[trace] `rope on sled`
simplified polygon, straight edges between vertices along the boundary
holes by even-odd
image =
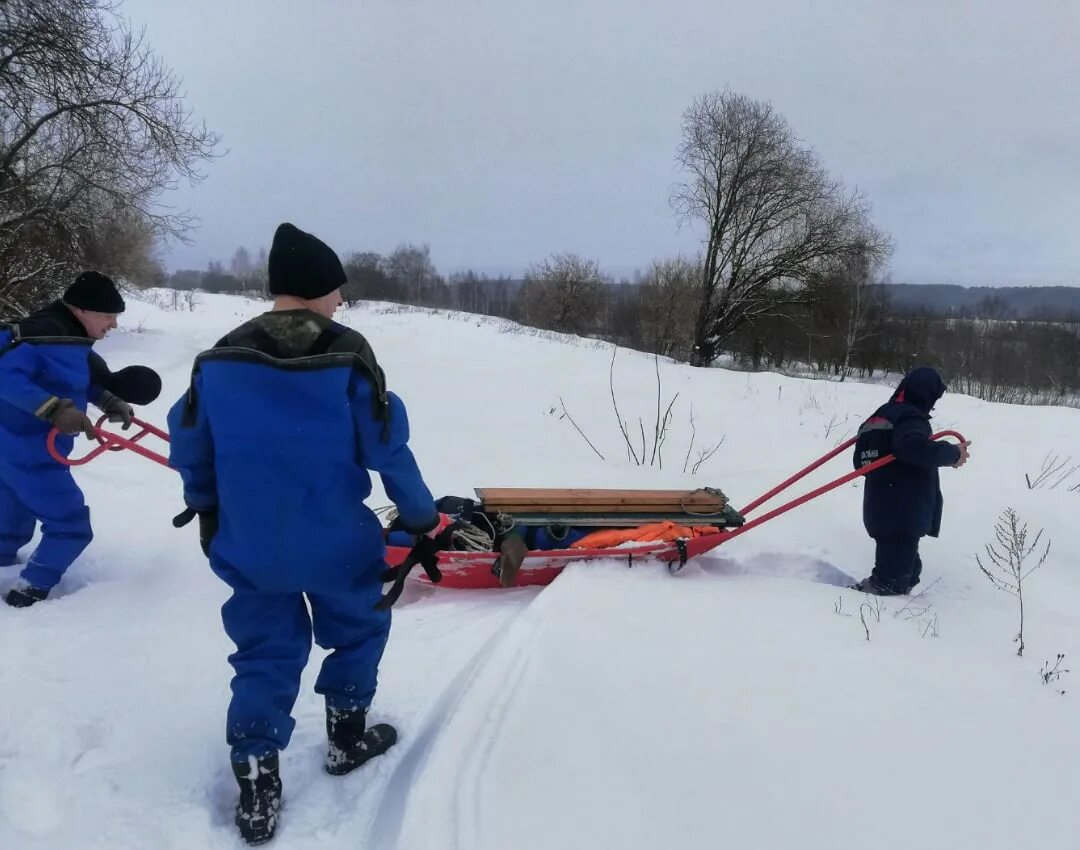
[[[494,543],[494,538],[481,529],[472,524],[465,524],[461,528],[455,529],[452,535],[454,549],[458,551],[489,552],[493,551]]]
[[[493,551],[495,530],[493,526],[490,534],[483,529],[469,523],[463,523],[460,527],[455,529],[452,534],[452,547],[454,551],[489,552]],[[383,518],[388,525],[394,522],[400,515],[395,506],[384,506],[374,510],[375,514]],[[475,514],[474,519],[482,519],[491,527],[490,521],[482,514]]]
[[[719,499],[722,507],[718,510],[698,511],[691,510],[686,504],[686,498],[680,499],[680,506],[685,515],[706,517],[722,515],[725,511],[725,507],[726,497],[719,489],[710,487],[702,487],[697,489],[688,495],[692,496],[698,493],[704,493],[715,497]]]

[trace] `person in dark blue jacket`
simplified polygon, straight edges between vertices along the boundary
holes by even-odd
[[[918,550],[920,537],[939,535],[943,510],[938,471],[940,467],[960,467],[968,460],[968,442],[961,445],[931,440],[930,413],[947,389],[939,373],[928,367],[919,367],[907,374],[888,402],[860,427],[854,453],[854,467],[858,469],[890,454],[895,454],[896,460],[865,476],[863,511],[864,527],[876,543],[875,566],[870,576],[855,585],[855,589],[879,595],[906,595],[920,580],[922,565]]]
[[[410,532],[433,537],[444,524],[409,446],[409,427],[405,404],[386,387],[385,376],[364,336],[333,321],[346,277],[337,255],[318,238],[285,222],[277,228],[269,256],[269,292],[275,296],[273,309],[238,327],[195,360],[190,388],[169,413],[171,463],[181,474],[187,511],[176,519],[179,526],[198,515],[201,542],[212,569],[233,591],[222,610],[223,626],[237,649],[228,659],[235,670],[225,732],[240,793],[235,819],[244,840],[260,844],[274,836],[282,796],[278,753],[288,746],[295,725],[291,715],[312,642],[328,650],[314,689],[324,697],[329,748],[325,770],[334,775],[346,774],[396,742],[396,731],[387,723],[367,728],[366,715],[376,691],[377,670],[390,630],[390,610],[379,610],[385,547],[382,525],[364,502],[371,492],[370,471],[377,472]]]
[[[27,607],[44,600],[92,539],[89,509],[70,471],[47,454],[46,438],[53,426],[64,435],[56,441],[57,451],[66,457],[72,450],[75,433],[95,438],[94,426],[84,411],[90,402],[128,428],[134,412],[123,396],[124,371],[111,373],[102,358],[91,350],[94,343],[117,326],[117,316],[126,309],[121,295],[110,278],[93,271],[81,274],[58,301],[16,323],[0,326],[0,566],[16,565],[18,551],[32,540],[38,521],[42,527],[42,539],[4,600],[13,607]],[[157,375],[145,367],[130,367],[142,371],[126,375],[138,385],[136,395],[157,395],[152,386]]]

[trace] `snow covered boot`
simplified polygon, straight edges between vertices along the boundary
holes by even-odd
[[[26,608],[46,599],[50,591],[23,584],[12,588],[5,597],[5,602],[10,606],[16,608]]]
[[[385,752],[398,741],[395,727],[384,723],[366,729],[366,709],[343,710],[326,706],[326,724],[329,747],[325,771],[334,776],[344,775],[359,767],[372,758]]]
[[[850,586],[850,588],[864,593],[881,596],[886,596],[903,595],[903,591],[898,590],[881,585],[870,576]]]
[[[282,801],[282,785],[279,775],[278,755],[276,753],[260,758],[251,757],[247,762],[232,762],[232,768],[240,789],[240,797],[236,811],[235,822],[244,841],[250,845],[264,844],[274,837]]]

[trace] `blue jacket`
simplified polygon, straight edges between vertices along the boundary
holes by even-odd
[[[867,475],[864,488],[863,517],[866,530],[871,537],[905,536],[939,536],[944,500],[940,491],[938,467],[955,465],[960,456],[960,449],[953,444],[931,441],[930,411],[947,389],[937,371],[921,366],[905,376],[890,400],[860,427],[853,458],[855,469],[860,468],[890,454],[896,454],[895,461]]]
[[[170,463],[182,475],[186,505],[199,511],[217,509],[220,526],[210,548],[211,567],[229,584],[270,592],[329,591],[376,580],[386,551],[380,521],[363,502],[371,493],[369,470],[377,472],[406,525],[421,531],[433,527],[437,519],[434,502],[408,446],[409,426],[404,403],[384,388],[382,374],[361,335],[322,318],[320,326],[340,341],[324,353],[300,355],[289,347],[290,338],[264,321],[282,318],[280,314],[267,314],[232,333],[243,342],[242,346],[228,337],[196,360],[189,392],[175,403],[168,416],[171,441]],[[295,321],[316,325],[315,315],[292,310]],[[276,350],[277,358],[247,345]]]
[[[45,439],[52,425],[40,415],[54,399],[70,398],[79,409],[86,411],[88,402],[96,402],[102,395],[101,376],[108,371],[100,357],[92,351],[92,341],[75,317],[59,302],[16,324],[0,325],[0,453],[6,461],[22,467],[55,463],[47,453]],[[57,450],[66,457],[75,442],[73,436],[62,436],[56,441]]]

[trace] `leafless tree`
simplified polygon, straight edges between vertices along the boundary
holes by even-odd
[[[655,353],[683,361],[688,360],[693,343],[694,325],[697,317],[700,268],[694,263],[681,257],[655,261],[640,284],[646,347]]]
[[[245,246],[239,246],[234,253],[229,264],[229,275],[237,281],[240,290],[250,296],[259,297],[267,294],[268,279],[267,256],[265,248],[260,249],[258,260],[253,261],[250,253]]]
[[[151,223],[144,217],[132,211],[120,209],[110,216],[104,217],[91,228],[87,228],[81,238],[82,255],[81,260],[87,267],[104,270],[137,286],[146,287],[163,285],[166,277],[164,268],[158,257],[158,236]]]
[[[523,293],[526,315],[530,323],[546,329],[575,334],[584,334],[595,329],[601,316],[606,278],[601,274],[597,263],[572,254],[557,254],[531,268],[526,277]]]
[[[3,0],[0,4],[0,309],[27,306],[26,302],[60,286],[83,259],[87,243],[93,240],[97,228],[118,218],[144,221],[155,236],[187,239],[194,220],[188,213],[163,206],[160,196],[182,179],[199,180],[198,163],[212,156],[219,138],[194,120],[183,105],[179,79],[149,50],[142,33],[136,33],[117,13],[111,0]]]
[[[420,304],[425,302],[425,291],[437,280],[437,273],[430,256],[430,246],[426,244],[420,245],[404,244],[399,246],[385,259],[385,269],[390,278],[398,282],[409,296],[410,303]]]
[[[683,220],[703,223],[706,232],[692,364],[706,365],[714,360],[728,336],[747,320],[770,314],[785,302],[796,298],[798,290],[822,264],[863,253],[876,257],[888,252],[888,240],[870,225],[867,203],[859,194],[846,192],[840,183],[828,175],[813,152],[802,147],[785,120],[766,103],[727,91],[710,93],[695,100],[685,113],[678,161],[688,174],[687,180],[676,187],[671,201]]]
[[[976,555],[977,565],[994,587],[1016,597],[1019,607],[1019,629],[1014,641],[1018,644],[1017,655],[1022,656],[1025,648],[1024,637],[1024,582],[1032,573],[1043,565],[1049,553],[1050,540],[1033,566],[1026,566],[1027,559],[1038,550],[1043,531],[1039,531],[1032,542],[1028,544],[1028,526],[1021,523],[1015,511],[1010,508],[1004,512],[995,525],[996,544],[987,544],[985,548],[988,558],[988,566]]]
[[[236,277],[242,279],[248,276],[254,270],[249,251],[243,246],[239,246],[234,253],[230,263],[230,273]]]
[[[828,368],[843,381],[854,371],[854,358],[866,342],[882,333],[887,299],[885,289],[877,279],[880,258],[866,253],[845,256],[824,266],[809,278],[806,296],[813,306],[809,316],[810,324],[825,342],[820,368]]]
[[[716,454],[726,440],[726,435],[722,435],[716,443],[699,448],[697,456],[692,466],[690,464],[690,458],[694,448],[697,436],[696,422],[692,403],[690,407],[689,419],[691,430],[691,435],[682,470],[685,474],[690,468],[691,474],[697,475],[702,466]]]
[[[1055,489],[1070,479],[1080,469],[1080,465],[1072,463],[1071,457],[1061,458],[1056,453],[1048,452],[1044,459],[1039,474],[1033,479],[1025,472],[1025,479],[1029,489],[1038,489],[1044,487]]]

